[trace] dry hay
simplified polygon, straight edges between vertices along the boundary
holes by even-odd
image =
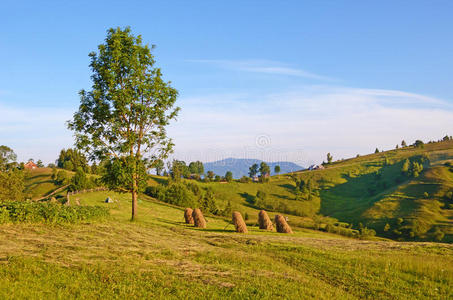
[[[273,225],[266,211],[262,210],[259,213],[258,217],[259,227],[260,229],[269,230],[273,231]]]
[[[233,211],[232,218],[233,224],[235,225],[236,231],[236,232],[243,233],[248,233],[248,231],[245,223],[240,212],[235,211],[234,213]]]
[[[194,220],[192,216],[193,210],[190,208],[186,208],[184,212],[185,223],[188,224],[194,224]]]
[[[275,220],[277,232],[282,233],[293,233],[290,226],[289,226],[284,217],[280,215],[276,215],[275,218]]]
[[[200,209],[197,208],[193,210],[192,215],[195,227],[202,228],[206,228],[206,221]]]

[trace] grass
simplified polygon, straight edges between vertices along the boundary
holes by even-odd
[[[233,232],[234,227],[222,218],[208,217],[208,229],[196,229],[183,223],[183,210],[142,196],[139,202],[139,219],[133,222],[129,221],[131,204],[129,195],[106,192],[97,192],[77,195],[82,205],[98,205],[110,208],[111,217],[102,223],[89,221],[81,224],[53,225],[35,224],[0,225],[0,299],[70,299],[77,298],[102,299],[106,298],[129,299],[147,298],[168,299],[188,299],[211,298],[251,299],[280,297],[287,299],[408,299],[447,299],[453,297],[453,245],[432,243],[409,243],[355,240],[305,229],[296,230],[294,235],[263,232],[256,227],[249,226],[249,234],[238,234]],[[108,204],[103,202],[108,195],[117,202]]]

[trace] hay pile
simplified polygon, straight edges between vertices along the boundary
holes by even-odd
[[[293,233],[290,227],[283,216],[279,215],[275,215],[275,220],[277,232],[282,233]]]
[[[193,210],[192,215],[195,227],[202,228],[206,228],[206,221],[200,209],[197,208]]]
[[[248,233],[248,231],[245,223],[240,212],[235,211],[234,213],[233,211],[232,218],[233,223],[235,226],[236,232],[243,233]]]
[[[258,217],[259,227],[261,229],[273,231],[273,225],[266,211],[262,210],[259,213]]]
[[[192,216],[193,210],[190,208],[186,208],[184,212],[185,223],[188,224],[194,224],[194,220]]]

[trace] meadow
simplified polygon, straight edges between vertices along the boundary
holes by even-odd
[[[38,223],[0,224],[0,299],[41,299],[104,298],[129,299],[146,298],[171,299],[228,298],[237,299],[250,298],[254,299],[280,297],[286,299],[403,299],[412,298],[447,299],[453,297],[453,245],[437,243],[405,243],[389,241],[363,241],[306,229],[298,229],[291,235],[260,231],[256,226],[249,226],[249,234],[237,234],[227,219],[207,216],[208,229],[200,229],[184,224],[182,208],[158,202],[146,196],[140,196],[138,221],[130,222],[130,195],[107,192],[96,192],[77,195],[82,206],[100,205],[110,209],[108,220],[92,221],[76,224],[52,225]],[[107,196],[114,198],[115,203],[103,203]]]

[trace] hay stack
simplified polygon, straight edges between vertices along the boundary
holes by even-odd
[[[275,220],[277,232],[282,233],[293,233],[290,227],[283,216],[279,215],[275,215]]]
[[[194,224],[194,220],[192,216],[193,210],[190,208],[186,208],[184,212],[185,223],[188,224]]]
[[[259,213],[258,220],[260,229],[268,230],[272,231],[273,229],[273,225],[266,211],[262,210]]]
[[[248,233],[248,231],[245,223],[240,212],[235,211],[234,213],[233,211],[232,218],[233,223],[235,226],[236,232],[243,233]]]
[[[193,210],[192,215],[195,227],[202,228],[206,228],[206,221],[200,209],[197,208]]]

